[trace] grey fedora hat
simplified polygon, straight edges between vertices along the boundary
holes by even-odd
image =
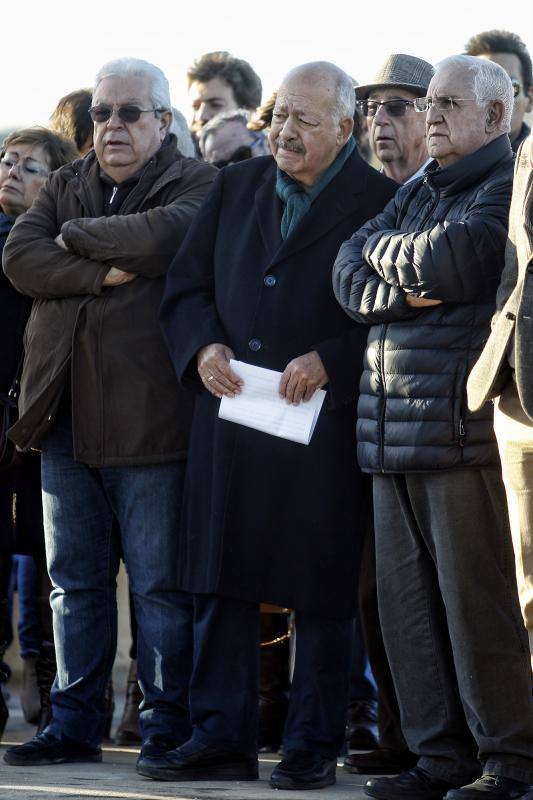
[[[372,91],[379,88],[397,87],[405,89],[425,97],[427,89],[435,71],[431,64],[419,58],[404,54],[391,54],[384,62],[379,69],[372,82],[356,87],[357,100],[365,100]]]

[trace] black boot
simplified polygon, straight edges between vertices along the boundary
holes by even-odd
[[[261,637],[259,707],[258,752],[277,751],[280,746],[288,708],[289,672],[289,647],[287,614],[261,613]]]
[[[139,706],[143,697],[137,678],[137,661],[132,659],[130,664],[127,681],[125,705],[123,714],[115,735],[115,743],[118,745],[135,745],[141,742],[142,737],[140,731],[138,713]]]
[[[0,600],[0,662],[1,664],[6,648],[6,643],[5,639],[8,615],[7,598]],[[0,666],[0,739],[2,738],[9,715],[9,712],[2,691],[2,684],[8,679],[8,675]]]
[[[50,697],[51,688],[56,675],[56,660],[54,643],[46,640],[41,643],[40,655],[37,660],[36,665],[37,680],[39,688],[41,708],[38,723],[37,735],[44,730],[51,720],[52,716],[52,709]]]
[[[115,708],[114,691],[112,679],[110,678],[106,686],[104,697],[105,715],[104,732],[103,736],[105,740],[110,740],[111,736],[111,727]]]

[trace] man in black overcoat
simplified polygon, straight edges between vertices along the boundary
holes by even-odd
[[[357,152],[352,135],[355,92],[350,78],[333,64],[315,63],[296,68],[286,77],[278,92],[270,138],[273,155],[227,167],[218,177],[170,271],[161,312],[164,331],[180,381],[195,384],[199,392],[191,442],[182,539],[181,586],[196,595],[195,665],[191,686],[192,740],[141,772],[152,777],[174,780],[209,779],[252,779],[256,778],[257,672],[259,603],[264,601],[295,609],[297,643],[295,668],[283,744],[284,758],[270,778],[275,788],[317,788],[335,783],[336,756],[343,741],[353,618],[356,614],[358,558],[367,491],[355,462],[355,411],[367,331],[344,316],[331,292],[331,270],[340,242],[385,205],[397,185],[368,166]],[[242,385],[228,363],[232,357],[283,373],[279,392],[291,403],[306,402],[320,386],[328,394],[309,447],[218,419],[219,398],[238,394]]]

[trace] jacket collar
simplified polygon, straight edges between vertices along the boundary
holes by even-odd
[[[470,154],[465,156],[458,161],[448,167],[440,168],[436,161],[431,162],[426,172],[429,184],[438,189],[443,196],[458,194],[469,187],[477,184],[500,163],[512,163],[513,155],[508,135],[503,133],[502,135]]]
[[[135,202],[138,193],[147,200],[168,183],[181,177],[184,157],[177,151],[175,134],[169,134],[156,153],[139,172],[137,185],[128,196],[126,206],[135,194]],[[85,157],[61,168],[62,176],[79,198],[90,215],[103,215],[104,195],[101,174],[101,168],[93,149]]]
[[[355,150],[346,162],[343,168],[332,180],[320,194],[305,217],[292,234],[283,241],[281,235],[281,220],[283,212],[283,205],[276,193],[276,164],[273,158],[268,159],[268,163],[263,174],[263,182],[255,194],[255,210],[264,245],[271,259],[267,268],[270,269],[273,265],[290,257],[325,235],[342,220],[353,214],[363,201],[370,168]]]

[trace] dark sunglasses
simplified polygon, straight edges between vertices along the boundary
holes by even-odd
[[[231,154],[227,160],[222,160],[214,162],[212,164],[218,168],[222,168],[231,164],[240,162],[252,158],[252,148],[248,146],[241,146]]]
[[[134,105],[129,105],[115,106],[111,107],[106,105],[98,105],[90,108],[89,113],[93,122],[101,123],[109,120],[115,109],[122,122],[129,123],[133,123],[138,121],[142,113],[162,113],[165,109],[156,108],[142,109]]]
[[[383,101],[368,100],[358,101],[357,105],[361,109],[364,116],[369,117],[374,117],[377,113],[380,106],[384,106],[389,116],[394,117],[400,117],[404,116],[409,106],[414,106],[413,101],[401,99],[393,99],[389,100]]]

